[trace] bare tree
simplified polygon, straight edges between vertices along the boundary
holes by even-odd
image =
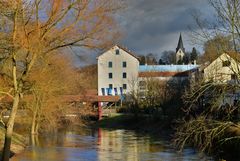
[[[30,75],[28,81],[32,84],[28,92],[32,97],[32,99],[26,100],[28,107],[31,112],[31,119],[32,117],[31,126],[31,134],[38,134],[39,128],[42,125],[43,119],[46,125],[50,125],[50,127],[54,128],[59,127],[54,125],[57,125],[60,120],[59,118],[65,115],[64,113],[66,110],[66,102],[61,101],[62,97],[61,96],[73,90],[73,88],[76,88],[75,72],[71,62],[73,62],[69,58],[62,54],[52,55],[49,57],[44,59],[44,62],[38,63],[32,71]]]
[[[93,48],[102,48],[111,43],[111,39],[118,33],[115,30],[115,22],[112,15],[120,6],[118,1],[110,0],[90,1],[89,0],[83,1],[75,0],[71,1],[59,0],[36,0],[32,1],[24,0],[0,0],[0,19],[1,25],[0,36],[1,40],[0,49],[4,59],[2,63],[6,64],[10,68],[1,71],[8,79],[10,86],[9,92],[3,91],[12,98],[13,102],[11,112],[6,128],[4,147],[2,158],[3,161],[9,160],[10,148],[15,118],[19,104],[25,93],[25,89],[29,75],[39,59],[48,55],[64,47],[73,46]]]
[[[232,51],[233,49],[233,48],[230,37],[228,36],[226,36],[218,35],[213,38],[209,40],[204,43],[204,51],[203,55],[200,58],[201,63],[204,63],[208,61],[212,62],[214,60],[218,57],[223,53],[227,51]]]
[[[225,50],[226,44],[223,45],[224,40],[229,40],[231,47],[230,49],[236,52],[239,51],[240,36],[239,32],[240,24],[239,20],[240,15],[239,11],[240,5],[240,1],[238,0],[208,0],[211,7],[214,9],[216,18],[215,21],[210,21],[206,18],[201,17],[201,13],[200,12],[196,12],[193,16],[195,20],[198,31],[194,30],[192,30],[192,35],[194,43],[203,44],[210,40],[217,39],[215,47],[216,49]],[[223,41],[219,39],[223,38]],[[227,46],[227,50],[229,49]]]
[[[97,65],[95,64],[93,65],[91,65],[83,67],[76,71],[75,79],[76,79],[77,84],[77,88],[75,88],[75,92],[80,93],[85,92],[83,91],[95,89],[97,90]]]
[[[231,57],[229,56],[223,59],[219,58],[219,65],[214,65],[210,67],[211,73],[207,76],[198,75],[196,82],[192,82],[190,88],[184,92],[183,99],[186,107],[182,109],[185,113],[185,117],[181,120],[176,132],[175,137],[175,145],[182,150],[185,145],[191,145],[196,147],[203,151],[211,152],[218,151],[226,144],[231,145],[238,143],[240,134],[240,128],[238,124],[239,120],[239,99],[238,95],[240,90],[239,81],[240,66],[239,63],[239,57],[238,53],[231,54],[236,55]],[[228,70],[228,72],[221,72],[224,70]],[[225,67],[221,66],[225,64]]]
[[[230,36],[233,43],[233,47],[235,51],[238,51],[239,49],[240,37],[240,15],[239,11],[240,7],[240,1],[238,0],[209,0],[209,1],[211,5],[215,10],[217,14],[218,18],[217,21],[220,26],[218,27],[218,31],[224,33],[225,33]]]
[[[161,58],[166,64],[175,64],[176,62],[176,53],[173,51],[164,51],[163,53],[162,51]]]
[[[169,101],[173,100],[177,97],[180,98],[179,87],[181,88],[185,88],[186,84],[179,80],[178,82],[170,80],[161,80],[157,78],[148,77],[144,77],[139,79],[131,81],[131,90],[129,94],[131,105],[129,106],[134,106],[136,110],[144,110],[145,112],[149,112],[152,114],[159,112],[158,114],[162,113],[160,114],[166,115],[166,113],[167,109],[165,108]]]

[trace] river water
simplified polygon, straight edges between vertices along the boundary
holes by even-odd
[[[135,132],[127,130],[113,130],[99,129],[97,130],[85,129],[65,130],[61,131],[56,134],[50,134],[36,138],[32,138],[31,145],[22,153],[17,155],[10,160],[15,161],[208,161],[213,159],[197,152],[192,149],[186,149],[181,153],[176,152],[172,147],[170,143],[167,139],[157,138],[153,138],[149,136],[136,134]]]

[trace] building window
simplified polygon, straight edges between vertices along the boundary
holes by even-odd
[[[113,74],[112,73],[108,73],[109,79],[112,79],[113,78]]]
[[[110,62],[112,61],[108,62],[108,67],[111,68],[112,68],[112,62]]]
[[[122,64],[123,68],[126,68],[127,66],[127,62],[125,60]]]
[[[223,61],[222,64],[223,67],[228,67],[232,64],[231,63],[228,59],[227,61]]]
[[[123,74],[123,78],[127,78],[127,73],[125,71]]]
[[[127,84],[123,84],[123,89],[126,90],[127,88]]]
[[[119,49],[117,49],[115,50],[116,54],[117,55],[121,54],[120,53]]]
[[[101,88],[102,94],[104,97],[105,93],[105,89],[103,88]]]
[[[113,89],[113,84],[109,84],[109,89]]]

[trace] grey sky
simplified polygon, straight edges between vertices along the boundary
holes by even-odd
[[[166,50],[175,50],[178,40],[180,32],[182,33],[183,40],[186,51],[191,51],[192,47],[196,46],[198,50],[202,51],[202,47],[191,44],[191,38],[189,28],[189,26],[194,26],[195,23],[192,14],[195,11],[199,11],[202,13],[201,17],[213,17],[212,9],[209,5],[207,0],[127,0],[127,7],[119,13],[117,15],[117,19],[120,25],[123,35],[122,39],[119,44],[126,46],[130,50],[139,55],[146,54],[150,53],[159,54]],[[91,63],[96,62],[94,53],[89,57],[85,58],[84,62],[86,62],[86,59]]]
[[[195,23],[192,14],[194,11],[198,10],[205,14],[204,17],[208,17],[212,15],[212,11],[208,4],[207,0],[128,0],[128,8],[123,13],[118,16],[121,28],[123,31],[124,35],[121,43],[125,46],[139,54],[154,53],[160,53],[165,50],[175,50],[179,36],[180,32],[182,33],[184,43],[186,50],[191,50],[193,46],[190,35],[189,26],[194,26]],[[202,48],[198,46],[199,50]]]

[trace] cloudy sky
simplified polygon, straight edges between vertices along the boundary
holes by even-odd
[[[207,0],[128,0],[128,6],[126,10],[118,16],[121,28],[123,31],[124,35],[121,43],[125,46],[139,54],[154,53],[160,53],[165,50],[175,50],[178,40],[180,32],[182,33],[184,43],[186,50],[191,50],[193,45],[191,41],[191,37],[190,33],[189,26],[194,27],[195,23],[192,14],[196,11],[201,12],[203,17],[208,17],[212,15],[212,9],[210,8]],[[199,50],[202,48],[198,46]]]
[[[192,44],[192,40],[190,32],[189,27],[192,27],[196,24],[192,15],[195,11],[202,13],[201,17],[213,17],[213,13],[212,9],[209,5],[207,0],[127,0],[127,6],[124,10],[117,14],[117,19],[120,24],[121,31],[123,32],[123,36],[119,44],[121,44],[138,55],[142,55],[150,53],[159,54],[166,50],[173,50],[175,51],[180,33],[182,33],[184,44],[187,51],[191,51],[192,47],[196,46],[199,51],[202,51],[202,47],[194,44]],[[85,58],[89,61],[95,61],[95,59]],[[196,30],[198,28],[193,28]]]

